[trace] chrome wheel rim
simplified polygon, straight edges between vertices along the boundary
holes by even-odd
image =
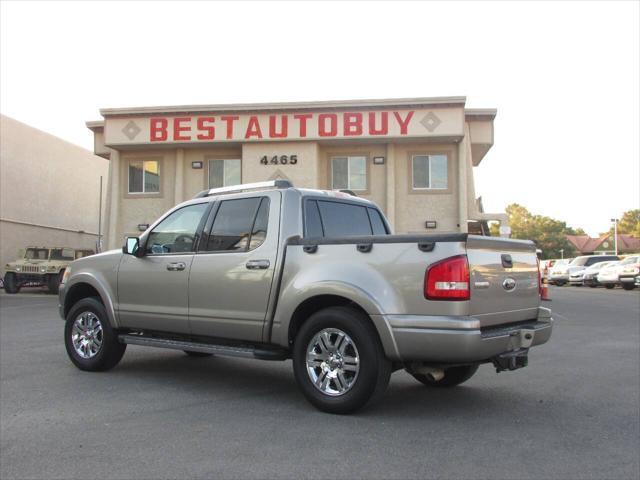
[[[360,369],[359,354],[356,346],[352,339],[344,331],[333,328],[328,328],[320,331],[312,338],[307,347],[306,360],[307,371],[310,379],[314,386],[324,394],[331,396],[339,396],[348,392],[355,384]]]
[[[95,357],[99,352],[103,343],[103,328],[99,319],[93,312],[87,311],[78,315],[74,321],[71,336],[73,346],[75,351],[81,358],[88,359]]]

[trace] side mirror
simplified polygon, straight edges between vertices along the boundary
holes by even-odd
[[[121,248],[124,254],[132,255],[138,257],[142,256],[141,253],[139,238],[137,237],[126,237],[125,245]]]

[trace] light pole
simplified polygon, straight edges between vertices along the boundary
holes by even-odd
[[[561,259],[565,258],[563,257],[564,249],[561,249],[559,250],[561,255]]]
[[[614,246],[615,254],[617,257],[618,253],[618,249],[617,230],[617,226],[619,219],[615,218],[612,218],[611,221],[612,222],[614,223]]]

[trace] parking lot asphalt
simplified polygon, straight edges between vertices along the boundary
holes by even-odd
[[[381,403],[352,416],[333,416],[314,410],[297,390],[289,362],[265,362],[226,358],[190,358],[180,352],[129,346],[122,363],[107,373],[82,373],[68,362],[62,340],[63,323],[57,315],[55,297],[42,293],[0,294],[0,478],[441,478],[599,478],[638,478],[640,442],[640,291],[550,287],[556,322],[551,342],[531,351],[529,368],[497,375],[490,365],[484,365],[468,383],[450,390],[434,390],[424,387],[403,371],[396,372]]]

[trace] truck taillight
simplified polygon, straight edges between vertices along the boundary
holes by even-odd
[[[542,297],[543,292],[542,289],[542,274],[540,266],[540,261],[538,258],[537,262],[538,272],[538,291],[540,296]]]
[[[442,260],[430,266],[425,273],[424,292],[425,297],[430,300],[457,300],[455,301],[468,300],[470,297],[470,277],[467,255],[459,255]]]

